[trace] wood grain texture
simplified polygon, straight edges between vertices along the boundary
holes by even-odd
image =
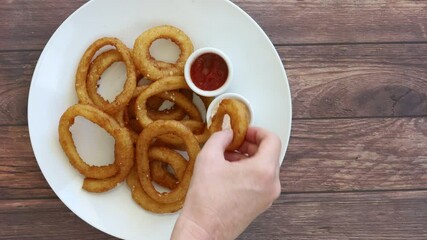
[[[299,192],[383,190],[427,189],[427,153],[424,148],[427,141],[427,118],[404,118],[384,119],[374,118],[372,119],[336,119],[314,120],[294,120],[292,128],[292,135],[290,143],[281,172],[282,192]],[[27,194],[37,193],[34,197],[48,197],[52,196],[37,169],[30,147],[26,127],[0,127],[0,139],[9,139],[2,142],[4,147],[0,151],[2,175],[1,179],[6,179],[13,175],[11,186],[7,183],[1,184],[0,192],[2,196],[21,198],[26,198]],[[26,181],[34,183],[33,190],[27,185]]]
[[[252,223],[239,239],[427,239],[427,154],[425,148],[427,139],[427,1],[314,0],[310,1],[292,0],[232,0],[256,20],[275,44],[287,71],[292,93],[294,119],[290,144],[281,171],[282,195],[269,210]],[[31,1],[19,0],[2,0],[0,6],[0,239],[115,239],[85,223],[60,202],[48,185],[40,171],[32,151],[27,126],[27,103],[28,91],[34,67],[42,49],[57,27],[74,11],[88,1],[44,0]]]
[[[424,225],[427,221],[427,211],[419,211],[427,207],[427,191],[407,191],[403,192],[338,193],[296,194],[283,194],[268,211],[256,219],[245,232],[238,239],[425,239],[427,235],[427,229]],[[0,201],[0,228],[3,234],[0,238],[13,239],[113,239],[91,227],[69,211],[58,199],[39,199],[37,200],[19,200],[15,201],[5,200]]]
[[[52,0],[38,0],[34,1],[18,0],[3,0],[0,6],[0,50],[41,50],[54,32],[67,17],[78,8],[84,4],[87,0],[75,0],[71,1],[63,0],[58,1]]]
[[[23,125],[27,124],[27,106],[29,89],[31,80],[35,66],[40,54],[40,51],[30,52],[25,51],[21,52],[0,52],[0,125]]]
[[[427,41],[427,1],[395,1],[381,0],[377,1],[363,0],[359,1],[347,0],[338,1],[332,0],[312,0],[308,1],[294,0],[236,0],[236,4],[248,13],[263,28],[274,44],[308,44],[386,42],[408,42]]]
[[[365,44],[361,45],[304,46],[294,46],[278,47],[278,51],[281,56],[287,71],[292,93],[293,107],[293,118],[331,118],[354,117],[422,116],[427,115],[427,44]]]
[[[427,141],[427,118],[411,118],[375,119],[336,119],[314,120],[297,120],[293,122],[291,138],[281,173],[282,190],[286,192],[374,190],[409,189],[427,189],[427,152],[425,148]]]
[[[114,239],[114,238],[93,228],[75,215],[58,199],[35,199],[31,200],[0,200],[0,226],[1,232],[0,239]]]
[[[375,239],[380,240],[415,239],[419,240],[427,238],[427,229],[425,225],[427,221],[427,212],[423,210],[427,208],[427,191],[419,191],[415,192],[385,192],[325,194],[290,194],[282,195],[267,212],[262,215],[241,235],[240,239],[265,239],[280,240],[287,239],[298,240],[307,239]]]
[[[27,126],[0,126],[0,158],[30,158],[34,157],[33,151],[31,145]]]
[[[9,199],[24,199],[55,198],[56,196],[46,181],[42,174],[35,158],[12,158],[0,158],[0,200]]]
[[[304,1],[292,0],[239,0],[234,2],[254,18],[270,37],[274,44],[344,43],[365,42],[412,42],[427,41],[427,1],[390,1],[384,0],[373,2],[369,0],[358,1],[348,0],[339,1],[327,0]],[[57,27],[76,9],[87,1],[47,0],[30,1],[20,0],[4,0],[5,4],[0,4],[0,50],[42,49]]]
[[[305,118],[329,118],[411,116],[427,116],[427,44],[367,44],[363,45],[289,46],[276,47],[286,68],[290,85],[293,104],[293,115],[294,119]],[[40,53],[39,51],[24,51],[22,52],[0,52],[0,87],[0,125],[18,125],[27,124],[27,106],[28,92],[33,70]]]

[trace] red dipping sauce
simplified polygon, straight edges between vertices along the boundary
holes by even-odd
[[[214,53],[205,53],[195,59],[191,66],[190,71],[190,75],[193,82],[197,87],[203,90],[208,91],[212,91],[217,89],[221,87],[226,81],[228,77],[229,71],[228,67],[224,59],[220,56]]]

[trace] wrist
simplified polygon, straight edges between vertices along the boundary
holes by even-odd
[[[178,218],[172,233],[171,239],[174,240],[188,239],[189,240],[206,240],[215,239],[215,237],[211,235],[208,231],[199,225],[199,224],[182,214],[178,217]]]

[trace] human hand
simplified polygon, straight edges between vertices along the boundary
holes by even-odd
[[[281,145],[280,139],[274,134],[263,129],[250,127],[244,143],[237,153],[223,152],[231,141],[233,135],[231,131],[224,131],[213,134],[198,155],[191,183],[182,212],[178,219],[172,234],[172,239],[234,239],[260,214],[270,207],[272,203],[280,194],[281,188],[279,178],[279,160]]]

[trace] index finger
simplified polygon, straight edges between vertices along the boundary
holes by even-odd
[[[255,154],[255,156],[262,156],[264,155],[270,160],[278,161],[281,149],[281,141],[279,137],[275,134],[264,129],[256,127],[250,127],[248,130],[246,138],[249,141],[254,143],[258,146],[258,150]]]

